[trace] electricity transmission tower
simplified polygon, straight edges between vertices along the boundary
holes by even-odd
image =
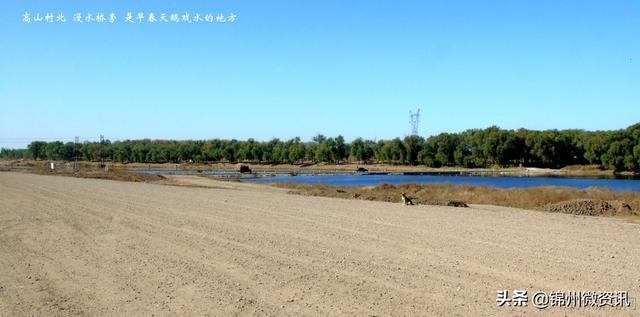
[[[410,125],[411,131],[410,135],[415,136],[417,136],[419,133],[420,113],[420,108],[418,108],[416,114],[411,111],[410,112]]]

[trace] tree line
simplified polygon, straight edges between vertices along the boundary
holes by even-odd
[[[79,160],[98,161],[103,160],[127,163],[138,162],[144,163],[189,162],[247,162],[277,164],[328,163],[384,163],[404,165],[425,165],[430,167],[453,166],[469,167],[518,166],[559,168],[569,165],[581,165],[592,164],[619,171],[640,171],[640,123],[624,129],[607,131],[561,130],[547,130],[541,131],[521,129],[515,130],[501,129],[495,126],[484,129],[472,129],[457,133],[444,133],[426,138],[415,136],[376,141],[358,138],[349,143],[341,136],[329,137],[318,135],[308,142],[304,142],[297,138],[286,140],[275,139],[263,142],[250,139],[245,141],[216,139],[179,141],[165,140],[134,140],[73,143],[34,141],[25,149],[0,149],[0,158],[29,158],[39,160],[73,160],[77,156]]]

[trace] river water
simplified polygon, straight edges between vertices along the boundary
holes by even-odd
[[[268,177],[240,178],[241,182],[267,183],[288,182],[293,183],[322,184],[332,186],[374,186],[384,184],[400,185],[405,184],[442,184],[488,186],[503,188],[523,188],[543,186],[559,186],[583,189],[594,187],[608,188],[614,191],[640,191],[640,180],[634,179],[599,178],[542,177],[522,177],[488,176],[442,175],[399,175],[395,174],[385,175],[303,175],[293,176],[288,173],[280,171],[260,171],[257,175],[272,175]],[[228,170],[205,170],[199,171],[191,170],[135,169],[131,172],[140,172],[152,174],[199,174],[225,176],[239,175],[238,171]]]
[[[640,191],[640,180],[626,179],[571,178],[565,177],[518,177],[484,176],[438,175],[313,175],[304,175],[298,176],[282,175],[280,176],[244,179],[240,181],[262,183],[289,182],[293,183],[322,184],[333,186],[372,186],[386,184],[398,185],[411,183],[416,184],[443,184],[489,186],[501,188],[523,188],[543,186],[561,186],[582,189],[593,187],[599,187],[608,188],[614,191]]]

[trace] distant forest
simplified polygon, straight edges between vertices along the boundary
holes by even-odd
[[[611,131],[560,130],[539,131],[522,129],[516,130],[507,130],[494,127],[467,130],[460,133],[444,133],[426,138],[415,136],[376,141],[359,138],[347,143],[342,136],[330,137],[318,135],[308,142],[302,142],[299,137],[284,141],[277,139],[261,142],[251,139],[244,141],[219,139],[195,141],[149,140],[134,140],[73,143],[33,141],[26,149],[0,149],[0,158],[27,158],[39,160],[73,160],[77,155],[80,160],[154,163],[178,162],[246,162],[276,164],[328,163],[385,163],[403,165],[423,165],[431,167],[452,166],[470,167],[515,166],[559,168],[569,165],[580,165],[593,164],[617,171],[640,171],[640,123],[624,129]]]

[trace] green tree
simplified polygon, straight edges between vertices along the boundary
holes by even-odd
[[[53,141],[55,142],[50,142],[46,144],[45,149],[46,157],[50,160],[61,160],[62,158],[62,153],[63,143],[59,141]]]
[[[113,160],[120,162],[129,162],[131,161],[133,156],[132,153],[132,149],[128,141],[124,141],[126,142],[114,142],[113,147],[114,147],[113,154]]]
[[[29,144],[27,148],[30,158],[37,160],[46,158],[46,150],[47,142],[41,141],[34,141]]]
[[[380,150],[381,160],[385,162],[396,164],[401,164],[405,163],[406,155],[406,150],[403,143],[398,137],[390,141],[384,142]]]
[[[294,138],[294,139],[290,141],[289,152],[289,162],[294,163],[303,162],[301,161],[305,158],[306,152],[304,145],[300,142],[300,138]]]
[[[315,152],[315,157],[317,161],[322,162],[327,162],[332,161],[332,154],[330,146],[331,146],[330,143],[325,140],[316,147]]]
[[[351,143],[350,150],[350,155],[352,159],[357,161],[366,163],[370,161],[375,155],[373,146],[373,142],[369,141],[365,141],[361,138],[357,138]]]
[[[347,158],[348,148],[342,135],[339,135],[335,138],[334,143],[335,141],[333,152],[333,156],[335,161],[339,162],[346,159]]]
[[[632,169],[634,168],[633,159],[633,155],[630,150],[631,150],[631,143],[629,139],[623,139],[619,141],[615,141],[611,143],[607,152],[602,155],[601,159],[604,166],[610,169],[617,170],[624,170],[626,165]]]
[[[417,136],[408,136],[404,138],[403,144],[406,151],[406,155],[405,160],[409,165],[414,165],[418,163],[418,156],[420,152],[424,148],[425,142],[424,138]]]

